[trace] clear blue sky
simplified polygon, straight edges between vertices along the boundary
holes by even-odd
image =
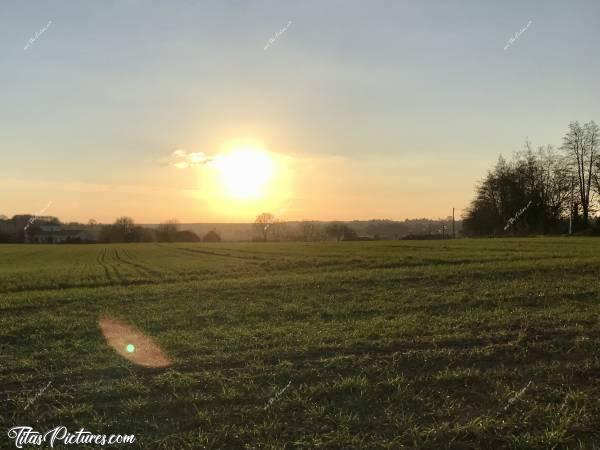
[[[202,169],[180,171],[160,162],[178,148],[214,154],[223,141],[248,135],[261,140],[270,151],[293,159],[294,184],[286,187],[288,198],[279,200],[292,218],[326,219],[432,217],[446,216],[451,207],[467,207],[475,183],[502,153],[510,156],[528,136],[535,144],[559,144],[570,120],[600,120],[600,1],[412,1],[185,1],[22,2],[4,0],[0,5],[0,193],[0,212],[9,215],[39,210],[52,200],[52,213],[69,220],[95,218],[105,221],[126,213],[143,222],[156,222],[174,216],[185,221],[252,220],[230,212],[208,207],[208,198],[188,193],[202,188]],[[531,24],[507,50],[503,47],[531,20]],[[291,21],[291,25],[264,51],[265,44]],[[51,22],[50,26],[24,51],[29,39]]]

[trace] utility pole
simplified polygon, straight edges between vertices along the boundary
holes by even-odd
[[[573,205],[574,185],[574,179],[572,174],[571,176],[571,195],[570,208],[569,229],[569,235],[572,235],[573,229],[573,213],[574,213],[573,209]]]
[[[454,239],[456,237],[455,232],[455,209],[453,206],[452,221],[452,235]]]

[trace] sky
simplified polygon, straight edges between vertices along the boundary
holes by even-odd
[[[334,1],[167,1],[107,0],[100,2],[4,1],[0,3],[0,186],[0,215],[41,212],[67,220],[109,222],[125,214],[139,223],[156,223],[176,217],[180,222],[251,222],[258,213],[269,211],[282,220],[327,220],[431,218],[447,217],[455,206],[458,216],[468,206],[477,183],[502,153],[507,156],[521,149],[526,137],[536,145],[559,145],[570,121],[600,121],[600,1]],[[264,168],[252,157],[268,155],[269,177],[261,178]],[[232,195],[229,184],[239,191],[260,189],[260,195]],[[196,164],[176,164],[191,155],[201,156]],[[248,153],[236,159],[226,156],[238,150]]]

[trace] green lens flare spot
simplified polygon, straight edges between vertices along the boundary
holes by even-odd
[[[128,344],[126,348],[126,351],[130,353],[133,353],[135,350],[135,346],[132,344]]]

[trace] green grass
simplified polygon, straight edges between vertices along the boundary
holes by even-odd
[[[12,426],[28,425],[41,432],[62,424],[73,431],[82,427],[99,434],[136,434],[137,443],[123,448],[168,449],[308,448],[359,449],[600,448],[600,239],[527,239],[326,243],[82,245],[78,246],[0,245],[0,423],[4,428],[0,448],[15,448],[5,432]],[[175,363],[168,369],[150,369],[134,366],[107,346],[98,327],[98,317],[107,315],[126,321],[154,338]]]

